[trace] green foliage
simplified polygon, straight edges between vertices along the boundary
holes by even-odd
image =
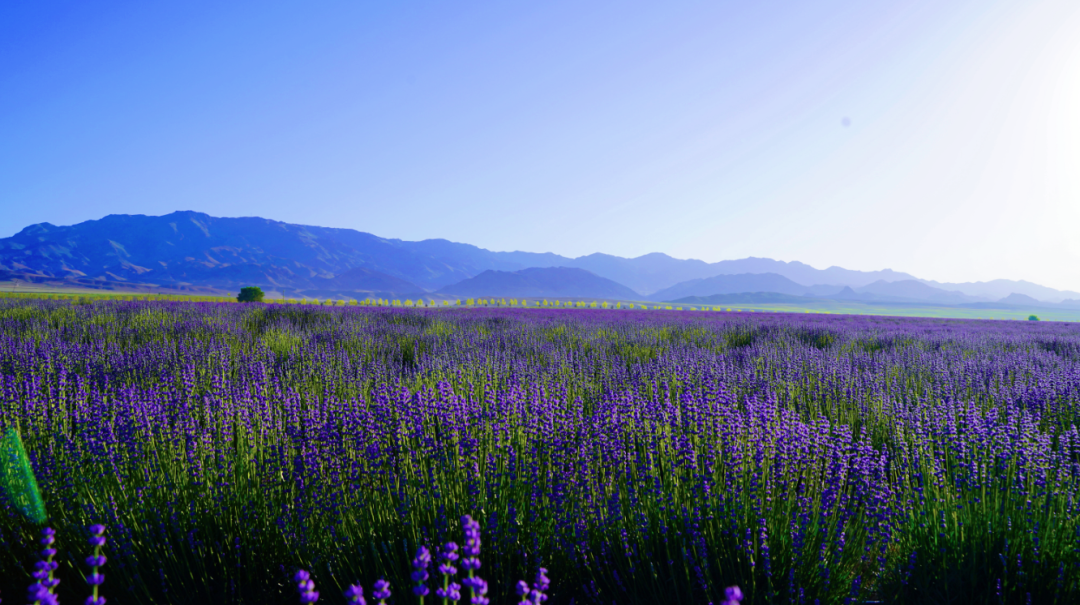
[[[1038,316],[1033,314],[1034,315],[1030,315],[1028,318],[1029,321],[1039,321],[1039,320]]]
[[[280,357],[286,357],[293,351],[298,349],[304,342],[303,338],[291,332],[279,329],[270,329],[263,333],[260,337],[264,345]]]
[[[18,432],[15,428],[9,428],[0,441],[0,487],[10,503],[28,520],[37,524],[44,524],[47,518],[43,500],[28,457]]]
[[[262,302],[264,298],[264,292],[258,287],[243,287],[240,293],[237,297],[237,302]]]

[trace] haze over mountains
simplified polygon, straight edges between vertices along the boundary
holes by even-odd
[[[114,215],[69,226],[31,225],[10,238],[0,239],[0,281],[19,280],[50,284],[103,288],[214,290],[232,291],[253,284],[289,295],[329,296],[561,297],[664,301],[755,293],[771,293],[784,296],[965,305],[1018,303],[1016,296],[1031,297],[1024,304],[1051,305],[1069,299],[1080,300],[1080,293],[1056,290],[1028,282],[1004,280],[959,284],[938,283],[893,270],[856,271],[835,267],[817,269],[802,263],[753,258],[708,263],[698,260],[679,260],[658,252],[631,259],[598,253],[572,259],[551,253],[497,252],[440,239],[414,242],[383,238],[356,230],[289,224],[262,218],[221,218],[185,210],[164,216]]]
[[[641,296],[627,287],[583,269],[566,267],[546,267],[542,268],[531,268],[510,272],[488,270],[475,277],[438,290],[439,294],[461,297],[528,297],[532,298],[553,297],[634,300]]]

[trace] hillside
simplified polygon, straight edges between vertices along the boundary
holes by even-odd
[[[861,284],[905,274],[850,271],[834,267],[820,271],[801,263],[755,258],[708,263],[698,260],[680,260],[658,252],[628,259],[599,253],[572,259],[552,253],[494,252],[476,246],[439,239],[414,242],[384,238],[356,230],[290,224],[257,217],[222,218],[184,210],[163,216],[115,215],[64,227],[45,223],[30,226],[11,237],[0,239],[0,281],[15,279],[27,281],[100,288],[125,287],[211,288],[232,289],[241,284],[300,290],[335,290],[324,282],[358,267],[399,280],[389,292],[432,291],[476,276],[487,270],[510,272],[528,268],[563,267],[584,269],[642,293],[655,292],[684,281],[735,273],[788,273],[807,283]],[[814,276],[836,277],[831,282]]]
[[[939,288],[961,292],[967,295],[992,300],[998,300],[1013,294],[1022,294],[1042,302],[1059,303],[1071,298],[1080,298],[1080,293],[1066,290],[1058,290],[1022,280],[998,279],[984,282],[946,283],[927,280],[918,280],[928,285]]]
[[[876,300],[900,302],[931,302],[945,304],[957,304],[980,301],[979,298],[966,295],[956,291],[948,291],[933,287],[917,280],[905,280],[890,282],[880,280],[854,290],[858,293],[864,295],[866,300]]]
[[[691,296],[671,301],[672,303],[703,305],[724,305],[747,304],[777,303],[812,304],[821,301],[815,298],[768,292],[746,292],[731,294],[717,294],[709,296]]]
[[[778,274],[749,274],[720,275],[707,279],[689,280],[656,293],[650,298],[657,300],[680,302],[689,302],[688,298],[695,297],[705,299],[720,295],[730,295],[742,293],[773,294],[786,296],[874,302],[934,303],[950,305],[977,302],[981,300],[958,292],[950,292],[935,288],[916,280],[903,280],[892,282],[881,280],[856,288],[844,285],[822,285],[804,286]],[[774,302],[762,300],[757,302]]]
[[[513,272],[497,271],[486,271],[475,277],[439,290],[438,294],[460,297],[505,297],[532,298],[557,297],[632,300],[640,298],[635,292],[620,284],[582,269],[562,267],[548,268],[531,268]]]
[[[767,292],[798,296],[802,296],[807,291],[806,287],[780,275],[771,273],[749,274],[719,275],[710,278],[690,280],[655,293],[648,298],[659,301],[673,301],[692,296],[706,297],[721,294],[731,294],[753,292]]]
[[[29,226],[13,236],[0,239],[0,281],[33,282],[39,286],[62,287],[231,291],[248,284],[297,295],[372,295],[405,296],[433,292],[478,277],[487,271],[510,273],[537,268],[574,268],[621,285],[626,299],[674,300],[691,296],[756,292],[855,300],[967,304],[998,300],[983,294],[1016,285],[1016,292],[1050,303],[1080,296],[1028,283],[999,280],[969,284],[948,284],[949,290],[896,271],[853,271],[837,267],[818,270],[806,264],[753,257],[712,263],[652,253],[632,258],[596,253],[572,259],[552,253],[498,252],[442,239],[411,241],[384,238],[357,230],[290,224],[258,217],[221,218],[187,210],[163,216],[114,215],[65,227],[44,223]],[[505,287],[559,291],[574,290],[576,277],[552,272],[572,280],[563,286],[506,282]]]

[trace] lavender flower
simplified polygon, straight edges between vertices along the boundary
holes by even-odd
[[[349,588],[344,591],[344,595],[350,605],[367,605],[363,595],[363,588],[357,584],[355,585],[350,585]]]
[[[31,576],[37,581],[28,588],[28,599],[37,605],[56,605],[58,601],[54,591],[60,581],[52,576],[59,565],[53,559],[57,551],[53,548],[55,532],[52,528],[47,527],[42,530],[40,542],[44,547],[40,552],[42,559],[35,563],[35,570]]]
[[[743,599],[743,594],[739,586],[736,585],[725,588],[725,599],[720,605],[738,605]]]
[[[420,598],[420,605],[423,605],[424,597],[429,594],[429,590],[425,583],[429,577],[427,569],[432,561],[430,553],[426,547],[420,546],[412,563],[413,570],[410,576],[415,585],[412,590],[414,595]]]
[[[444,605],[450,602],[456,603],[460,598],[460,585],[451,581],[453,575],[457,574],[457,569],[452,564],[460,557],[457,553],[458,547],[456,543],[452,542],[447,542],[439,554],[440,564],[438,568],[443,577],[443,587],[436,590],[436,595],[442,599]]]
[[[469,577],[462,580],[462,585],[470,589],[471,593],[469,602],[473,605],[489,605],[489,599],[485,596],[488,590],[488,585],[486,581],[479,577]]]
[[[546,575],[548,569],[541,567],[538,571],[535,578],[533,586],[537,591],[546,592],[548,589],[550,584],[550,580]]]
[[[461,585],[444,578],[444,587],[436,589],[436,596],[442,598],[444,605],[447,603],[457,603],[461,597],[460,593]]]
[[[379,600],[379,605],[385,605],[385,600],[391,596],[390,583],[384,579],[379,579],[374,583],[373,592],[372,594],[374,598]]]
[[[538,571],[532,586],[522,580],[517,583],[515,591],[521,598],[518,605],[539,605],[547,600],[548,596],[545,593],[550,584],[550,580],[546,575],[548,569],[540,567]]]
[[[529,605],[528,596],[530,592],[530,588],[528,583],[523,580],[519,580],[515,588],[515,592],[518,596],[522,597],[518,605]]]
[[[461,561],[461,566],[468,571],[468,577],[462,581],[462,585],[470,589],[470,604],[475,605],[487,605],[490,600],[486,597],[487,583],[475,574],[475,570],[479,569],[481,565],[479,557],[481,545],[480,532],[480,524],[468,515],[461,517],[465,535],[465,544],[461,550],[465,556]]]
[[[480,567],[479,557],[481,544],[480,533],[480,525],[468,515],[464,515],[461,519],[465,535],[465,543],[461,550],[464,557],[461,561],[461,566],[466,570],[472,571]]]
[[[458,548],[457,544],[453,542],[447,542],[438,556],[440,560],[439,571],[444,575],[453,575],[457,573],[457,569],[452,564],[460,558],[457,552]]]
[[[294,576],[294,581],[297,585],[297,589],[300,595],[300,603],[305,604],[315,603],[318,600],[319,594],[315,589],[315,585],[309,574],[306,570],[299,569]]]
[[[100,553],[106,541],[104,536],[105,526],[100,524],[95,524],[88,527],[92,535],[87,542],[94,548],[94,554],[86,558],[85,563],[92,568],[90,573],[86,578],[86,583],[92,587],[92,595],[85,600],[84,605],[105,605],[106,599],[98,594],[99,588],[104,581],[104,575],[99,572],[99,568],[106,563],[106,557]]]

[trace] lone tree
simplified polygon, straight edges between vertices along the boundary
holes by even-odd
[[[245,287],[241,289],[240,293],[237,297],[238,302],[262,302],[264,297],[263,291],[258,287]]]
[[[1028,318],[1029,321],[1039,321],[1039,320],[1038,316],[1034,315],[1030,315]]]

